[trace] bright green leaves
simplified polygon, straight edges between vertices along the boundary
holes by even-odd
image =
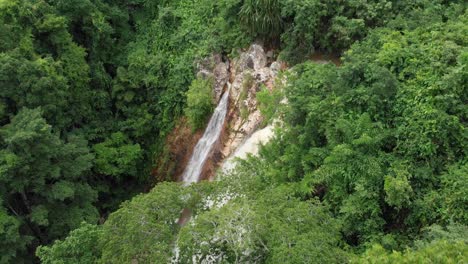
[[[281,32],[283,23],[281,15],[281,0],[244,0],[239,12],[239,19],[243,24],[249,31],[251,35],[255,37],[259,36],[268,39],[273,39],[279,36]]]
[[[359,18],[350,18],[340,15],[334,16],[331,22],[332,24],[329,35],[330,35],[337,39],[336,42],[338,44],[334,44],[335,48],[344,49],[365,36],[367,32],[367,29],[365,25],[365,20],[359,16]]]
[[[408,171],[408,165],[402,164],[398,164],[390,167],[390,175],[385,176],[384,188],[386,196],[385,195],[385,200],[389,205],[393,206],[398,209],[409,206],[413,192],[410,181],[411,175]]]
[[[66,239],[62,241],[57,241],[49,247],[42,246],[38,247],[36,253],[43,264],[65,264],[69,263],[74,264],[95,264],[99,259],[102,251],[98,245],[98,240],[102,234],[102,229],[100,226],[82,223],[80,227],[70,232]]]
[[[185,109],[185,113],[191,126],[193,130],[197,130],[201,128],[205,125],[211,114],[213,110],[213,80],[209,78],[207,79],[203,79],[199,78],[194,80],[190,86],[187,95],[187,106]]]
[[[55,8],[44,1],[18,1],[18,7],[1,14],[0,20],[5,26],[17,39],[15,45],[6,45],[0,58],[2,66],[0,70],[0,86],[5,87],[0,94],[0,100],[7,102],[8,111],[14,114],[22,107],[34,108],[41,106],[48,122],[62,132],[74,124],[82,124],[82,119],[90,114],[89,81],[89,67],[86,61],[86,53],[84,49],[73,43],[72,36],[67,30],[67,21],[65,17],[57,14]]]
[[[184,194],[184,190],[180,185],[173,183],[164,183],[156,186],[150,193],[137,196],[130,201],[123,204],[121,208],[110,216],[103,228],[104,235],[99,239],[102,246],[102,263],[127,263],[135,260],[142,263],[166,263],[172,254],[172,245],[179,227],[177,220],[181,212],[187,205]]]
[[[5,177],[11,177],[8,184],[15,182],[26,188],[36,184],[45,185],[44,179],[57,180],[62,177],[66,177],[70,179],[79,179],[82,175],[82,173],[90,169],[92,156],[89,151],[86,145],[87,142],[79,138],[71,136],[67,143],[62,141],[57,135],[52,132],[51,128],[41,116],[41,111],[37,109],[32,110],[25,108],[18,115],[13,118],[11,123],[0,130],[0,134],[4,142],[4,154],[2,158],[4,166]],[[16,191],[23,191],[22,188],[15,188]],[[28,173],[35,171],[32,175]],[[37,177],[30,177],[34,175]]]
[[[375,244],[368,248],[365,253],[360,256],[356,256],[351,259],[351,263],[461,263],[465,262],[468,256],[467,234],[468,230],[465,225],[451,224],[444,228],[437,225],[433,225],[427,228],[425,233],[422,239],[416,241],[412,247],[408,247],[404,250],[390,252],[380,245]]]
[[[285,90],[288,102],[284,115],[285,125],[279,140],[268,147],[269,153],[262,152],[262,158],[269,162],[270,168],[258,174],[265,178],[265,182],[299,182],[297,191],[306,197],[312,195],[320,197],[342,223],[341,232],[350,245],[365,246],[367,242],[378,241],[389,248],[396,248],[405,238],[417,235],[421,227],[451,221],[466,222],[466,217],[462,212],[466,188],[462,187],[464,168],[462,161],[466,150],[465,120],[466,104],[462,103],[466,93],[465,76],[462,72],[466,64],[462,46],[466,44],[453,34],[445,34],[457,21],[450,21],[414,31],[375,30],[362,43],[356,44],[345,55],[344,64],[337,68],[332,65],[315,65],[308,63],[297,65],[288,79],[288,85]]]
[[[338,222],[332,218],[326,208],[320,203],[314,200],[304,201],[300,201],[292,195],[293,190],[286,187],[280,187],[263,193],[259,198],[259,206],[258,213],[261,217],[262,223],[266,226],[263,233],[267,248],[272,252],[267,254],[266,263],[309,263],[313,262],[330,263],[339,263],[345,260],[345,255],[343,251],[337,247],[340,236],[338,232],[339,228]]]
[[[104,142],[94,145],[93,149],[96,154],[96,158],[95,160],[97,172],[106,175],[112,176],[118,179],[122,179],[126,175],[136,176],[138,162],[142,159],[142,150],[139,144],[134,144],[128,139],[126,135],[120,132],[112,134],[110,138],[106,139]]]
[[[354,240],[356,236],[363,240],[368,239],[373,234],[380,231],[384,223],[382,212],[379,202],[384,168],[382,165],[382,158],[371,152],[367,154],[367,150],[360,151],[356,146],[345,144],[341,144],[336,146],[324,161],[322,166],[310,175],[308,179],[313,183],[318,181],[313,188],[324,186],[328,189],[324,197],[326,204],[330,204],[337,215],[344,223],[342,231],[347,239],[352,243],[356,243]]]
[[[12,121],[12,123],[4,127],[0,131],[5,147],[1,157],[2,171],[1,179],[6,186],[11,190],[22,192],[32,185],[39,184],[44,184],[44,176],[55,178],[59,178],[60,168],[57,166],[50,166],[52,161],[56,157],[58,149],[61,144],[60,139],[51,133],[51,128],[41,116],[41,112],[37,110],[23,109]],[[40,172],[33,178],[29,173],[33,170]]]
[[[380,41],[384,42],[377,55],[377,60],[380,65],[387,67],[394,72],[401,72],[403,64],[405,55],[407,56],[406,49],[408,45],[407,40],[405,36],[399,32],[395,31],[390,31],[383,35]]]
[[[127,202],[123,203],[120,209],[110,215],[102,227],[85,224],[71,233],[64,241],[55,242],[53,246],[39,248],[37,254],[44,263],[124,263],[135,261],[146,263],[165,263],[175,259],[180,263],[214,260],[224,263],[241,263],[254,260],[263,263],[303,263],[314,262],[341,263],[346,260],[347,255],[339,246],[339,222],[331,217],[327,208],[315,199],[304,201],[295,196],[293,188],[285,186],[274,187],[259,184],[259,178],[254,178],[246,170],[219,181],[184,187],[176,183],[160,183],[149,193],[140,195]],[[191,209],[182,214],[187,217],[190,213],[191,221],[181,227],[177,222],[183,209]]]
[[[15,110],[24,107],[28,107],[33,108],[41,106],[45,116],[49,122],[61,128],[70,124],[70,117],[66,115],[66,94],[69,88],[64,77],[59,73],[61,70],[59,64],[55,62],[49,57],[37,59],[32,61],[23,59],[17,54],[0,54],[0,77],[1,75],[0,84],[5,88],[0,91],[0,98],[7,107],[9,113],[15,114]]]
[[[276,88],[271,91],[265,86],[262,86],[260,91],[256,95],[258,102],[258,107],[262,114],[264,118],[263,125],[265,125],[269,122],[272,121],[275,116],[276,118],[280,111],[279,110],[281,102],[284,98],[284,92],[278,83]],[[279,77],[277,82],[280,82],[281,77]]]
[[[339,74],[339,78],[333,87],[336,92],[340,95],[340,99],[350,111],[360,113],[367,112],[371,119],[384,122],[391,116],[392,106],[394,103],[398,88],[398,82],[393,73],[387,69],[378,65],[371,63],[366,63],[360,60],[360,54],[345,58],[353,61],[350,63],[345,63],[340,69]],[[354,52],[352,49],[350,52]]]
[[[292,20],[292,24],[285,24],[285,31],[281,36],[284,47],[279,56],[290,62],[295,63],[304,61],[306,57],[314,53],[320,44],[318,44],[323,31],[319,30],[320,26],[320,18],[328,14],[326,4],[319,0],[296,1],[292,0],[283,1],[281,12],[284,20]]]
[[[347,1],[343,2],[316,0],[308,0],[300,1],[288,0],[282,2],[281,11],[282,19],[284,22],[284,32],[281,36],[282,46],[281,57],[289,62],[294,63],[303,62],[317,50],[334,51],[341,51],[347,48],[356,41],[366,36],[370,29],[382,25],[399,12],[392,3],[392,1]]]
[[[442,206],[442,218],[447,221],[459,222],[468,225],[468,185],[466,184],[468,181],[468,165],[465,160],[460,163],[453,165],[449,168],[447,172],[442,175],[442,185],[443,185],[441,194]]]
[[[403,263],[407,264],[414,263],[463,263],[468,257],[468,249],[466,243],[461,241],[458,241],[454,243],[444,240],[438,240],[424,246],[424,247],[414,250],[408,249],[402,252],[397,251],[389,252],[379,245],[374,245],[361,256],[353,259],[351,263],[379,264],[382,263],[386,264],[397,263]]]
[[[66,28],[66,20],[64,17],[53,15],[55,14],[46,14],[43,19],[36,24],[36,27],[39,32],[53,32],[58,30],[62,30]]]
[[[51,192],[51,196],[54,199],[63,201],[67,198],[69,198],[73,197],[75,192],[74,187],[72,183],[67,181],[60,181],[52,185]]]
[[[185,225],[180,232],[177,243],[179,247],[179,261],[183,263],[191,260],[193,255],[200,262],[206,260],[215,260],[219,262],[236,263],[241,263],[254,260],[262,263],[306,263],[315,261],[332,263],[343,261],[345,254],[337,247],[339,238],[338,223],[330,217],[326,209],[318,201],[301,201],[294,196],[292,188],[283,186],[264,190],[256,188],[253,193],[244,190],[251,188],[242,184],[253,186],[249,183],[242,183],[242,177],[252,178],[249,174],[241,175],[230,175],[237,178],[232,183],[242,185],[237,194],[223,193],[208,194],[206,204],[217,199],[224,200],[231,199],[225,204],[220,206],[216,204],[209,210],[200,213],[193,219],[193,223]],[[260,179],[250,179],[255,182]],[[222,184],[214,187],[220,188]],[[229,182],[227,186],[233,186]]]

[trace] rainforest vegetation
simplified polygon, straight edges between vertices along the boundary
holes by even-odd
[[[202,263],[215,255],[220,263],[465,263],[468,259],[468,89],[468,14],[465,1],[425,0],[408,1],[382,0],[0,0],[0,263],[169,263]],[[258,41],[274,50],[290,69],[284,73],[288,81],[273,93],[259,92],[260,108],[270,121],[282,118],[274,139],[262,148],[259,156],[249,158],[228,175],[219,176],[221,180],[184,186],[170,178],[156,178],[151,173],[155,161],[165,156],[165,139],[179,119],[186,116],[194,131],[203,127],[214,107],[211,98],[211,80],[197,80],[195,69],[198,61],[215,52],[234,59],[238,50]],[[341,55],[341,65],[313,63],[309,60],[316,52]],[[184,208],[192,211],[192,221],[181,227],[176,221]],[[232,199],[225,204],[221,201],[227,194]],[[207,208],[207,199],[216,205]],[[283,97],[288,102],[277,107]]]

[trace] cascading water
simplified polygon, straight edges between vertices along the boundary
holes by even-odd
[[[198,142],[196,146],[188,164],[183,174],[182,178],[185,185],[187,185],[194,182],[198,182],[204,165],[214,145],[218,139],[221,133],[225,119],[228,108],[229,88],[224,94],[214,112],[202,137]]]
[[[224,94],[215,110],[202,137],[198,142],[187,166],[184,171],[182,178],[184,185],[188,185],[192,183],[200,181],[200,175],[202,171],[203,167],[211,152],[215,143],[219,139],[228,109],[228,99],[230,90],[229,87]],[[181,215],[177,221],[178,224],[182,226],[190,219],[191,215],[190,209],[186,208],[181,212]],[[179,263],[179,248],[176,242],[173,251],[173,258],[170,263]],[[228,87],[231,85],[228,82]]]

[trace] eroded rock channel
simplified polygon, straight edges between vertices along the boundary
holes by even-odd
[[[168,174],[173,175],[174,180],[185,181],[189,183],[213,179],[216,171],[224,161],[235,154],[237,149],[242,145],[244,155],[251,149],[256,150],[256,146],[249,147],[245,144],[256,145],[260,142],[264,143],[273,133],[259,133],[257,139],[248,141],[249,137],[262,127],[263,118],[258,108],[257,93],[262,89],[273,90],[277,73],[286,66],[275,60],[273,51],[265,51],[261,45],[254,44],[244,51],[240,51],[237,58],[230,60],[218,54],[213,55],[198,62],[197,67],[197,78],[210,78],[214,79],[213,92],[213,100],[217,104],[217,108],[203,133],[199,132],[192,134],[187,126],[186,122],[181,122],[168,137],[169,154],[175,165],[166,169]],[[222,112],[226,103],[226,113]],[[225,115],[222,119],[218,114]],[[265,139],[259,138],[265,136]],[[233,166],[232,162],[229,166]]]

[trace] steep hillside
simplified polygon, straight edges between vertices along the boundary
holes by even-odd
[[[468,16],[465,1],[327,0],[127,0],[0,0],[0,263],[412,263],[468,263],[467,235],[468,216],[467,119]]]

